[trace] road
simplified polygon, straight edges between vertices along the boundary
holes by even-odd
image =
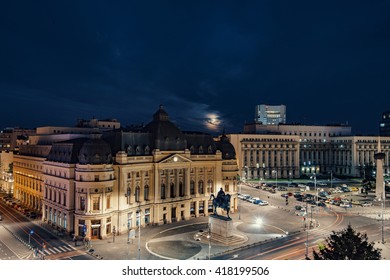
[[[330,208],[319,208],[319,210],[313,212],[313,217],[318,223],[318,227],[307,230],[302,227],[300,231],[288,235],[278,239],[260,243],[245,247],[214,258],[212,259],[229,259],[262,260],[300,260],[305,259],[307,254],[312,259],[312,249],[318,249],[319,244],[324,244],[327,237],[334,231],[338,231],[344,229],[349,224],[358,232],[367,234],[370,242],[379,242],[382,238],[381,221],[362,216],[362,212],[367,211],[369,212],[380,211],[380,204],[377,208],[364,208],[359,206],[352,211],[336,206]],[[259,197],[270,202],[271,207],[278,208],[282,208],[287,212],[283,216],[284,222],[278,222],[279,227],[298,228],[302,225],[296,218],[294,212],[295,199],[290,197],[288,206],[285,205],[285,198],[280,196],[281,192],[277,192],[273,194],[251,187],[243,186],[241,190],[244,193]],[[245,217],[250,213],[254,211],[250,209],[252,205],[244,201],[240,201],[241,205],[241,216]],[[383,224],[384,230],[384,240],[390,238],[389,230],[390,226],[390,222],[386,219]],[[268,215],[268,218],[273,220],[274,217]],[[307,220],[312,219],[309,214]]]
[[[86,251],[80,242],[79,246],[75,246],[63,240],[61,234],[46,226],[48,228],[42,227],[46,225],[35,220],[28,218],[23,214],[7,205],[1,199],[0,204],[0,212],[3,218],[0,224],[0,259],[78,259],[82,258],[89,259],[94,259]]]

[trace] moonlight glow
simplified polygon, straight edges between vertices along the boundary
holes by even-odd
[[[222,122],[219,118],[219,116],[215,114],[208,114],[207,116],[206,114],[206,119],[205,123],[207,128],[213,130],[218,130]]]

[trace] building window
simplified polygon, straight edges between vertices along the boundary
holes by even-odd
[[[165,184],[161,184],[161,199],[165,199],[166,197],[166,189]]]
[[[179,196],[182,197],[185,195],[183,183],[181,182],[179,182]]]
[[[86,205],[85,201],[86,203],[85,198],[86,197],[82,196],[80,198],[80,206],[79,207],[81,211],[85,211],[85,206]]]
[[[144,200],[147,201],[149,200],[149,187],[150,186],[146,185],[144,187]]]
[[[201,179],[198,183],[198,193],[200,194],[204,194],[204,185],[202,180]]]
[[[213,181],[212,180],[208,180],[207,191],[209,193],[213,193]]]
[[[98,182],[99,180],[99,175],[95,175],[95,182]]]
[[[127,199],[127,204],[130,204],[131,190],[131,188],[129,187],[127,187],[127,190],[125,195]]]
[[[93,197],[92,204],[92,209],[93,211],[97,211],[100,210],[100,197]]]
[[[140,188],[141,187],[137,186],[135,192],[135,200],[136,202],[140,202]]]
[[[111,208],[111,195],[107,195],[106,200],[106,207],[107,209]]]
[[[173,198],[175,197],[175,186],[172,182],[170,185],[170,197]]]
[[[192,179],[190,182],[190,194],[193,195],[195,194],[195,183]]]

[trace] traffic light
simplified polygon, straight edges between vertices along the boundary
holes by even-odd
[[[286,196],[285,200],[285,204],[287,207],[288,203],[288,196]]]

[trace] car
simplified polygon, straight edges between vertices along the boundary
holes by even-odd
[[[37,214],[36,213],[32,211],[32,213],[31,211],[29,216],[32,220],[33,219],[37,218]]]
[[[289,196],[287,193],[283,193],[283,194],[280,195],[285,198]]]
[[[256,201],[255,204],[258,204],[260,206],[265,206],[269,204],[268,202],[260,199]]]
[[[296,199],[297,197],[300,196],[301,196],[301,192],[297,191],[298,192],[294,192],[293,195]]]
[[[322,207],[326,207],[326,204],[325,203],[321,201],[317,201],[317,206]]]
[[[301,205],[295,205],[295,210],[300,210],[305,208]]]
[[[356,187],[349,187],[350,191],[355,192],[359,191],[360,190]]]
[[[363,203],[361,201],[357,200],[353,200],[352,199],[351,204],[356,205],[360,205]]]
[[[298,216],[306,216],[307,215],[306,210],[307,209],[303,209],[303,208],[299,210],[294,211],[296,212],[294,213]]]
[[[372,206],[372,202],[364,201],[366,202],[362,202],[361,205],[363,207],[367,207]]]
[[[250,197],[252,198],[248,199],[248,202],[252,203],[256,203],[254,202],[260,199],[257,197]]]
[[[339,206],[343,208],[352,208],[352,205],[350,203],[346,203],[342,202],[342,204],[341,202]]]

